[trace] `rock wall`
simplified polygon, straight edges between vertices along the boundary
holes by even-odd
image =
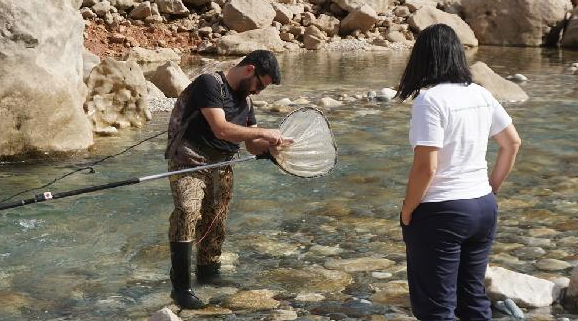
[[[83,82],[83,35],[84,23],[77,9],[72,6],[72,2],[57,0],[32,0],[22,1],[0,0],[0,156],[11,156],[31,152],[67,152],[86,148],[93,143],[90,124],[83,111],[82,107],[86,94],[86,87]]]

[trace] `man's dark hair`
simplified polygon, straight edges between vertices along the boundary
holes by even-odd
[[[472,76],[467,64],[463,47],[455,31],[450,27],[444,24],[434,24],[423,30],[418,36],[415,44],[413,48],[406,68],[400,82],[399,89],[396,96],[404,100],[411,96],[415,99],[422,88],[436,85],[442,83],[462,83],[468,85],[472,83]]]
[[[278,62],[275,56],[271,51],[263,50],[256,50],[246,55],[243,59],[237,66],[254,65],[256,69],[256,73],[261,76],[269,75],[272,79],[272,83],[278,85],[280,84],[281,80],[280,70]]]

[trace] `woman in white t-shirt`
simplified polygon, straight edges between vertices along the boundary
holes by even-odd
[[[506,111],[486,89],[473,83],[462,45],[453,29],[445,24],[436,24],[425,29],[419,34],[400,83],[398,97],[402,100],[414,98],[410,128],[410,142],[415,152],[400,218],[406,248],[408,281],[413,314],[420,320],[473,320],[492,320],[490,302],[485,293],[484,278],[492,243],[496,234],[497,208],[495,195],[512,169],[521,141]],[[488,178],[486,155],[489,138],[493,138],[500,147],[495,165]]]

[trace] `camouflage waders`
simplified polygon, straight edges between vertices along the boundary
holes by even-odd
[[[197,242],[197,265],[206,265],[220,262],[221,249],[225,238],[225,232],[226,220],[228,216],[229,204],[232,197],[233,179],[233,172],[232,165],[218,168],[174,176],[169,178],[175,207],[170,217],[169,242]],[[169,162],[169,171],[173,171],[191,167],[183,166],[172,159]],[[229,159],[221,157],[212,158],[207,157],[208,161],[199,158],[200,162],[212,163]]]

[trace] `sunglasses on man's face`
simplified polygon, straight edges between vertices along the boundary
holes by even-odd
[[[260,76],[258,74],[256,70],[254,74],[258,82],[257,87],[257,91],[263,91],[267,86],[264,85],[262,81]]]

